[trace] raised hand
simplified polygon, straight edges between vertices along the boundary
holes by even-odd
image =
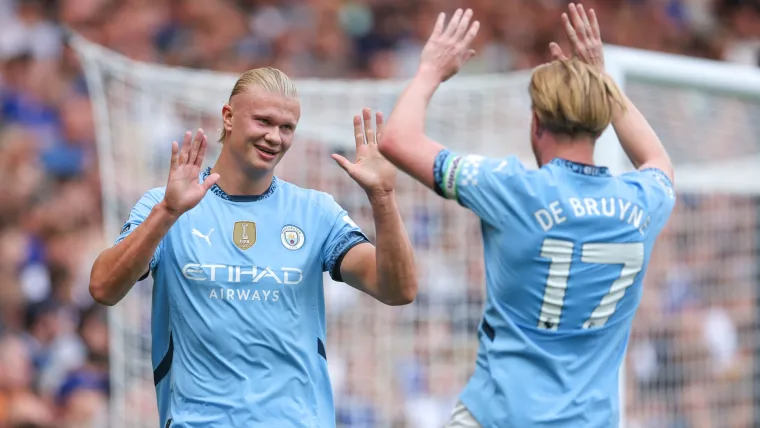
[[[383,116],[379,111],[375,114],[376,132],[372,126],[372,111],[368,108],[364,108],[361,115],[354,116],[353,120],[356,148],[356,161],[352,163],[342,156],[334,153],[331,157],[347,172],[349,176],[361,186],[370,197],[388,194],[394,190],[397,170],[390,162],[385,159],[379,151],[377,143],[382,132]]]
[[[199,129],[193,140],[191,131],[185,133],[182,147],[180,151],[176,141],[172,143],[171,165],[164,200],[165,206],[173,213],[180,215],[196,206],[219,178],[219,174],[210,174],[203,183],[199,183],[199,176],[207,146],[207,138],[202,129]]]
[[[604,61],[603,46],[601,38],[600,29],[594,9],[590,9],[587,16],[582,4],[576,5],[570,2],[569,7],[569,14],[563,12],[562,17],[566,32],[571,43],[574,54],[586,63],[596,68],[599,72],[604,72]],[[550,45],[550,50],[554,59],[568,59],[557,43],[552,42]]]
[[[471,8],[464,11],[457,9],[448,24],[444,27],[446,15],[442,13],[438,16],[435,26],[429,39],[422,50],[419,68],[426,73],[430,73],[442,82],[447,80],[459,71],[462,66],[476,53],[470,46],[477,35],[480,25],[477,20],[470,24],[473,14]]]

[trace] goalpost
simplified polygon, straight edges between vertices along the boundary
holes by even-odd
[[[659,133],[674,161],[679,198],[676,211],[656,247],[628,350],[622,386],[626,427],[633,428],[657,427],[708,421],[715,427],[746,427],[759,423],[760,323],[757,313],[760,289],[760,70],[610,46],[606,51],[607,68]],[[480,235],[475,217],[454,203],[446,202],[400,173],[396,194],[420,264],[420,295],[414,305],[388,309],[346,286],[326,281],[328,348],[339,426],[388,427],[401,423],[423,428],[442,425],[473,368],[476,346],[476,328],[481,318],[484,295]],[[82,61],[95,113],[106,238],[115,238],[133,205],[148,188],[165,185],[171,141],[180,139],[185,130],[202,127],[214,138],[220,127],[220,110],[238,76],[135,62],[74,35],[70,41]],[[298,80],[303,117],[292,149],[277,171],[279,176],[296,184],[330,192],[372,238],[375,232],[364,194],[331,160],[330,153],[353,150],[351,119],[364,105],[388,114],[406,82],[392,81]],[[443,85],[430,107],[427,129],[434,137],[455,150],[493,156],[517,154],[529,165],[534,164],[528,141],[530,103],[527,88],[529,71],[502,75],[458,76]],[[145,280],[109,312],[111,338],[112,428],[157,426],[150,354],[150,280]],[[631,168],[610,129],[598,144],[597,160],[617,173]],[[209,145],[208,164],[216,158],[219,145]]]

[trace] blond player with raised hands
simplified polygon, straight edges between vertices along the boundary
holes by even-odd
[[[373,214],[377,236],[375,246],[330,195],[289,183],[275,176],[275,167],[293,144],[301,108],[295,85],[285,74],[275,68],[257,68],[241,75],[221,113],[223,148],[213,168],[201,168],[208,140],[200,130],[194,140],[188,131],[181,148],[174,142],[167,186],[148,191],[134,207],[115,245],[101,253],[92,269],[90,292],[97,301],[110,305],[117,304],[140,278],[152,273],[154,280],[151,311],[153,372],[162,428],[226,427],[267,428],[335,427],[333,396],[327,366],[325,307],[323,273],[327,271],[334,280],[346,283],[391,306],[410,303],[418,292],[414,256],[395,201],[396,169],[379,154],[375,134],[381,131],[382,115],[375,115],[376,131],[369,108],[353,119],[353,132],[356,142],[356,163],[334,154],[334,159],[366,192]]]
[[[478,333],[480,343],[474,372],[449,420],[448,428],[498,427],[503,428],[607,428],[619,426],[620,413],[618,374],[642,291],[642,282],[656,238],[668,220],[675,202],[672,166],[667,153],[645,119],[605,73],[602,44],[595,14],[572,4],[562,20],[576,56],[569,59],[554,42],[550,47],[555,59],[534,69],[529,86],[532,119],[529,138],[539,169],[529,171],[515,155],[499,158],[454,153],[424,134],[425,110],[438,85],[454,75],[474,53],[470,47],[480,27],[471,10],[457,10],[447,25],[442,13],[422,53],[418,72],[397,102],[380,141],[380,151],[396,166],[445,198],[454,200],[480,217],[484,244],[487,295],[484,316]],[[597,139],[611,123],[636,171],[613,177],[606,167],[594,164],[593,154]]]

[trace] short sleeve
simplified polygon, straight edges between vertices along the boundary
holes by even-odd
[[[525,179],[526,170],[520,161],[514,156],[502,158],[492,158],[476,155],[459,155],[451,151],[444,149],[437,155],[434,165],[435,192],[445,198],[458,201],[461,205],[471,210],[483,220],[493,225],[497,225],[503,221],[508,207],[508,202],[511,196],[510,188],[516,186]]]
[[[152,189],[143,195],[141,198],[131,210],[129,217],[122,227],[119,237],[115,241],[117,244],[122,241],[140,225],[145,220],[152,210],[154,206],[160,202],[163,198],[163,189]],[[139,280],[145,279],[150,272],[154,271],[158,264],[160,257],[163,243],[162,241],[156,249],[150,263],[149,270]]]
[[[658,233],[666,224],[673,210],[676,200],[676,196],[673,184],[666,174],[661,170],[654,168],[648,168],[639,171],[635,171],[624,174],[623,177],[627,182],[639,188],[642,200],[650,214],[651,222],[650,229]]]
[[[329,228],[329,232],[322,251],[323,266],[323,270],[328,272],[333,280],[342,282],[342,277],[340,271],[340,266],[344,256],[348,253],[349,250],[360,243],[369,242],[367,237],[348,215],[348,214],[340,205],[336,203],[332,197],[327,197],[323,207],[326,211],[324,220]]]

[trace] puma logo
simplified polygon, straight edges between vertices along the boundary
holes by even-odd
[[[192,231],[192,235],[203,239],[207,242],[209,246],[213,246],[212,245],[210,241],[210,237],[211,233],[215,230],[212,227],[207,234],[204,234],[199,231],[198,230],[193,228]]]

